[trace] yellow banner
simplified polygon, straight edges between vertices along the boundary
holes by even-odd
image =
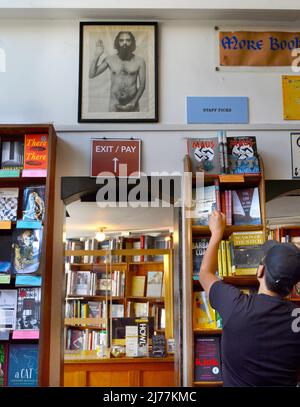
[[[292,62],[296,57],[292,55],[292,51],[300,47],[300,32],[267,32],[245,31],[237,31],[233,32],[219,32],[219,54],[221,66],[291,66]]]

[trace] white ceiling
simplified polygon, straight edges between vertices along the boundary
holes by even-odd
[[[281,196],[270,201],[266,203],[267,217],[270,224],[291,224],[300,223],[300,196]]]
[[[77,201],[67,206],[67,211],[70,216],[66,218],[66,238],[87,237],[94,236],[95,232],[102,227],[106,228],[105,233],[110,232],[117,232],[114,234],[118,234],[124,231],[153,231],[157,230],[161,231],[172,230],[173,226],[173,208],[111,208],[99,208],[95,202],[83,202]]]

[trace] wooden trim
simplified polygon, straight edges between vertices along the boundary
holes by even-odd
[[[171,249],[115,249],[112,250],[107,250],[65,250],[65,256],[105,256],[109,254],[112,256],[115,255],[133,256],[142,255],[170,255]],[[141,264],[148,264],[145,262]],[[113,265],[115,263],[110,263]],[[135,263],[138,264],[140,263]]]

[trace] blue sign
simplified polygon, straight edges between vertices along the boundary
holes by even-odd
[[[42,222],[40,221],[34,221],[18,220],[17,223],[16,228],[25,229],[41,229],[42,227]]]
[[[201,97],[187,96],[187,124],[207,123],[211,124],[216,123],[249,123],[248,102],[248,97]]]
[[[31,286],[40,287],[42,282],[42,280],[41,276],[20,275],[19,275],[16,276],[15,286]]]

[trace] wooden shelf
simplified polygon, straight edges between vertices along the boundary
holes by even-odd
[[[237,188],[240,184],[241,187],[253,186],[257,186],[262,178],[260,173],[256,174],[248,173],[243,174],[204,174],[204,181],[205,185],[213,184],[214,180],[218,179],[220,184],[221,189],[231,189],[231,187]],[[194,187],[196,184],[196,176],[194,173],[192,177],[193,185]]]
[[[143,262],[129,262],[128,264],[129,266],[134,265],[154,265],[163,264],[163,261],[155,261],[147,262],[149,261],[145,261]]]
[[[237,226],[234,225],[230,226],[226,226],[224,232],[224,238],[225,238],[229,237],[231,233],[236,232],[246,232],[259,231],[263,230],[263,225],[253,225]],[[192,227],[192,231],[193,235],[197,235],[210,236],[211,232],[208,226],[199,226],[193,225]]]
[[[122,262],[118,263],[69,263],[70,267],[74,266],[75,267],[83,267],[81,266],[87,267],[94,268],[98,266],[100,267],[107,266],[111,266],[109,265],[116,266],[126,266],[126,263]]]
[[[221,381],[218,381],[214,382],[193,382],[194,386],[201,387],[221,387],[223,386],[223,382]]]
[[[46,178],[44,177],[0,177],[0,186],[3,182],[3,184],[9,184],[18,186],[29,185],[37,185],[42,184],[42,185],[46,183]]]
[[[194,334],[206,336],[213,335],[218,335],[222,334],[222,329],[193,329]]]
[[[102,296],[94,295],[96,296],[86,295],[71,295],[66,297],[66,300],[77,300],[81,299],[86,300],[93,300],[97,301],[97,300],[101,301],[110,300],[124,300],[124,297],[120,297],[112,296],[112,298],[109,294],[106,298],[106,296]]]
[[[138,300],[143,300],[151,302],[157,302],[161,303],[164,302],[164,297],[141,297],[127,296],[127,300],[137,301]]]
[[[258,285],[258,282],[256,276],[229,276],[227,277],[223,277],[223,281],[226,283],[239,286],[251,286]]]

